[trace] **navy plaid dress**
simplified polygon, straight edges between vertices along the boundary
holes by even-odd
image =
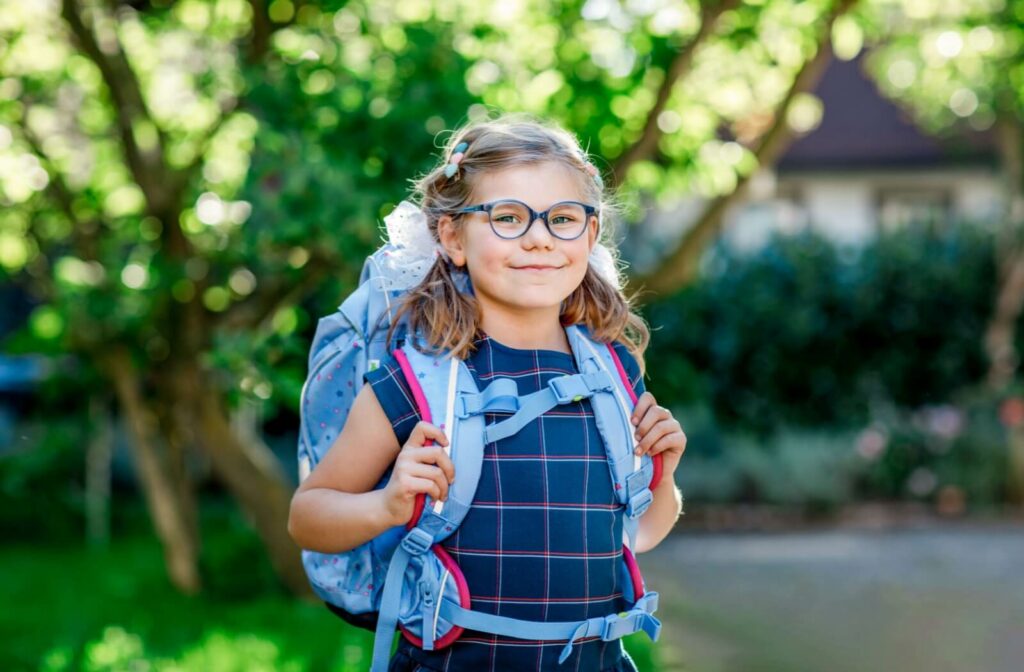
[[[518,619],[561,621],[576,621],[621,611],[625,608],[619,571],[622,560],[623,507],[616,502],[605,452],[588,399],[550,410],[514,436],[486,445],[476,498],[458,531],[442,543],[463,571],[472,596],[472,609]],[[485,672],[560,671],[627,671],[636,670],[619,641],[605,642],[596,637],[579,640],[569,658],[560,666],[557,661],[565,642],[528,641],[467,630],[451,646],[439,651],[424,651],[400,637],[399,649],[391,660],[389,672],[429,670]],[[498,376],[516,379],[521,397],[544,388],[550,378],[578,373],[573,356],[553,350],[526,350],[510,348],[484,335],[476,341],[477,349],[466,362],[481,390]],[[389,355],[380,368],[365,375],[403,446],[420,417],[396,360]],[[638,365],[623,344],[613,344],[638,395],[645,391]],[[487,424],[509,415],[505,413],[486,414]]]

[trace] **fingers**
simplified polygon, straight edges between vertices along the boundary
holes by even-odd
[[[442,446],[422,446],[418,447],[407,444],[398,456],[398,463],[423,464],[436,466],[449,483],[453,482],[455,477],[454,465],[451,459],[446,453]]]
[[[424,421],[419,421],[413,429],[405,446],[411,445],[416,446],[430,445],[430,442],[435,442],[442,446],[448,446],[448,439],[442,430],[431,424]]]
[[[646,448],[646,452],[652,456],[665,452],[666,454],[673,453],[680,457],[684,451],[685,453],[687,439],[681,428],[672,427],[670,430],[659,438],[653,441],[649,448]]]
[[[422,493],[430,496],[435,500],[442,500],[442,490],[438,480],[433,478],[416,476],[407,472],[400,475],[398,479],[402,494],[410,499],[415,496]]]
[[[398,462],[403,468],[406,463],[410,465],[425,465],[436,472],[438,479],[444,481],[443,489],[447,492],[447,486],[454,481],[455,475],[454,465],[451,459],[444,449],[448,444],[447,438],[440,429],[426,422],[421,422],[417,424],[399,455]],[[440,445],[433,445],[424,442],[428,440],[435,440]],[[425,473],[421,470],[412,470],[421,475]]]
[[[652,446],[664,437],[669,435],[676,431],[680,431],[679,423],[670,418],[656,423],[643,435],[636,448],[636,454],[640,455],[649,451]]]
[[[631,420],[634,426],[638,425],[650,407],[655,405],[655,397],[649,392],[644,392],[639,398],[631,415]]]
[[[435,500],[442,501],[446,501],[448,496],[449,488],[449,481],[442,469],[432,464],[418,463],[410,466],[406,473],[421,480],[427,480],[433,483],[436,487],[428,491],[423,491],[429,493]]]
[[[672,418],[672,413],[665,408],[657,405],[653,403],[648,404],[643,415],[642,415],[639,423],[636,427],[635,436],[638,440],[643,439],[657,423]]]

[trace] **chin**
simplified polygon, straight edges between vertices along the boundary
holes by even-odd
[[[511,295],[515,300],[507,302],[519,308],[530,309],[560,308],[562,302],[568,294],[556,288],[541,286],[526,286],[520,285],[512,291]]]

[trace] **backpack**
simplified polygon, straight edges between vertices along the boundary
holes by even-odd
[[[396,625],[410,642],[428,651],[449,646],[467,629],[532,640],[568,640],[558,662],[565,661],[577,639],[598,636],[607,642],[641,630],[657,641],[661,624],[652,614],[657,609],[658,593],[647,590],[632,551],[639,519],[653,499],[652,491],[661,476],[661,457],[636,457],[630,415],[637,398],[613,347],[593,340],[584,326],[565,327],[579,373],[552,379],[545,390],[519,397],[515,380],[497,377],[480,391],[466,365],[458,358],[426,354],[415,347],[416,336],[399,324],[395,330],[400,346],[392,353],[399,363],[422,419],[440,427],[450,439],[448,448],[457,476],[445,502],[433,502],[429,496],[419,495],[412,519],[347,552],[331,555],[303,549],[301,558],[312,588],[331,610],[352,624],[376,631],[372,672],[386,672]],[[625,510],[622,583],[629,610],[576,622],[532,622],[472,610],[472,595],[457,564],[440,543],[456,530],[471,506],[479,478],[485,444],[510,436],[550,408],[589,397],[605,448],[614,488]],[[333,314],[320,319],[310,352],[308,375],[300,396],[299,479],[304,479],[328,450],[345,422],[365,371],[375,369],[388,351],[386,339],[396,301],[423,271],[401,263],[400,247],[388,243],[366,260],[358,287]],[[484,413],[507,412],[511,415],[486,426]],[[383,475],[376,488],[386,485],[391,471]]]

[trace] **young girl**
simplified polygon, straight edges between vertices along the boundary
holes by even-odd
[[[417,184],[418,199],[439,254],[424,280],[408,294],[399,312],[436,352],[448,352],[464,360],[481,390],[496,376],[514,378],[521,396],[543,389],[551,378],[577,373],[564,326],[584,324],[596,340],[612,343],[639,398],[633,414],[639,453],[663,454],[663,475],[650,506],[640,519],[636,553],[652,549],[667,535],[681,511],[681,497],[672,477],[687,443],[679,423],[645,391],[641,373],[648,332],[619,289],[617,270],[600,242],[604,189],[598,173],[570,133],[539,122],[508,117],[470,126],[454,134],[445,152],[445,161]],[[549,410],[513,436],[486,445],[476,497],[460,528],[442,544],[462,569],[476,610],[534,621],[573,621],[619,612],[624,604],[618,569],[623,555],[623,508],[615,498],[605,452],[588,399]],[[367,375],[344,427],[325,457],[299,488],[292,502],[289,530],[300,547],[326,553],[344,552],[410,519],[419,493],[444,501],[457,474],[443,449],[449,442],[440,428],[422,421],[397,361],[390,357]],[[420,670],[500,671],[545,670],[635,670],[619,640],[582,639],[561,666],[557,659],[566,642],[530,641],[466,630],[451,646],[427,652],[401,638],[388,672]],[[372,490],[391,465],[394,469],[385,488]],[[507,415],[487,414],[487,423]]]

